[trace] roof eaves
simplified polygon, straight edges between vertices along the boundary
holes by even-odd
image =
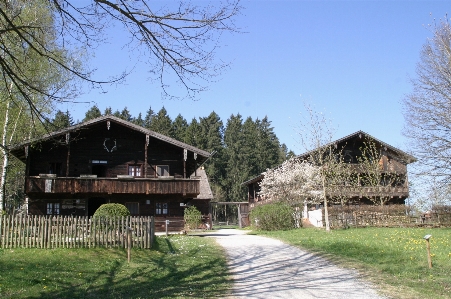
[[[115,116],[110,115],[106,115],[81,123],[75,125],[64,129],[49,133],[41,137],[28,140],[17,145],[10,149],[13,150],[23,147],[22,146],[36,142],[44,141],[52,138],[58,136],[65,134],[69,132],[75,131],[88,126],[99,123],[106,120],[111,120],[118,123],[130,128],[148,135],[160,140],[164,141],[179,147],[184,148],[205,157],[210,157],[210,153],[195,147],[179,141],[172,138],[145,128],[122,119]]]

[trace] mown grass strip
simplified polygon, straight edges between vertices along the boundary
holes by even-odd
[[[230,291],[231,286],[225,258],[221,248],[212,239],[186,236],[172,236],[167,238],[163,237],[157,237],[154,249],[150,250],[132,250],[131,264],[127,264],[127,255],[125,250],[96,248],[92,249],[0,249],[0,298],[207,298],[222,297]]]
[[[321,229],[306,228],[287,231],[257,232],[258,234],[276,238],[293,245],[326,255],[330,259],[349,267],[355,267],[361,270],[364,275],[382,288],[385,293],[395,298],[451,298],[451,229],[396,228],[368,228],[341,230],[333,230],[330,234]],[[432,269],[428,269],[426,246],[425,240],[422,238],[427,234],[431,234],[431,253],[433,265]]]

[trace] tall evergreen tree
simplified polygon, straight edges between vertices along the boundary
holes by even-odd
[[[94,119],[101,116],[101,112],[97,105],[93,105],[85,114],[85,119],[84,117],[83,122],[90,121],[88,120]]]
[[[150,126],[150,130],[160,133],[166,136],[173,136],[172,131],[172,121],[164,107],[162,107],[158,113],[153,117]]]
[[[241,149],[243,157],[243,168],[245,169],[249,176],[254,176],[260,173],[259,170],[259,166],[261,163],[259,153],[260,149],[258,148],[259,138],[260,138],[257,126],[257,123],[253,121],[251,117],[247,117],[243,124],[242,131],[242,139]]]
[[[223,158],[224,150],[223,138],[224,130],[223,123],[220,118],[218,114],[213,111],[209,116],[204,118],[200,118],[201,137],[200,140],[200,148],[201,148],[211,153],[215,152],[212,158],[205,163],[205,168],[211,184],[212,183],[219,186],[224,176],[224,162]]]
[[[124,120],[128,121],[132,121],[132,116],[129,111],[127,107],[123,107],[125,108],[120,112],[119,117]]]
[[[285,160],[281,155],[280,143],[269,120],[266,115],[261,121],[259,120],[256,121],[257,133],[258,137],[256,142],[257,156],[258,164],[257,162],[256,174],[263,172],[268,168],[272,168],[281,163]]]
[[[111,107],[107,107],[104,111],[104,115],[113,115],[112,108]]]
[[[245,158],[246,156],[242,150],[244,142],[242,116],[239,114],[236,115],[231,115],[227,122],[224,134],[225,151],[224,158],[226,165],[225,170],[227,176],[223,182],[225,194],[228,201],[243,201],[245,198],[245,188],[240,184],[249,178],[249,171],[242,166],[246,164]]]
[[[201,133],[201,128],[196,118],[193,118],[186,131],[186,139],[185,143],[200,148],[200,143],[199,141]]]
[[[74,123],[72,118],[68,110],[65,112],[60,111],[62,110],[58,110],[55,115],[54,119],[52,120],[52,124],[56,131],[73,125]]]
[[[133,118],[132,122],[137,125],[144,127],[144,120],[142,119],[142,115],[143,114],[139,113],[137,118]]]
[[[172,130],[173,136],[170,136],[180,141],[185,142],[186,142],[187,136],[186,137],[187,133],[188,124],[185,118],[183,118],[181,114],[177,114],[179,115],[177,116],[172,124]]]
[[[117,108],[116,111],[115,111],[111,114],[116,117],[121,118],[121,114],[119,110]]]
[[[152,128],[151,127],[152,120],[155,115],[154,111],[153,111],[150,106],[146,113],[146,115],[144,119],[144,127],[148,129]]]

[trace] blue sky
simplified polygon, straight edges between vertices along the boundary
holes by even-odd
[[[410,78],[414,78],[421,47],[432,34],[427,25],[445,16],[451,9],[450,1],[348,1],[254,0],[242,2],[243,12],[235,21],[244,33],[222,36],[222,46],[218,51],[218,57],[231,63],[231,67],[223,74],[218,82],[210,83],[208,91],[200,94],[197,100],[162,100],[158,85],[147,80],[149,76],[147,66],[121,48],[125,38],[120,28],[111,28],[114,37],[106,44],[98,48],[89,63],[97,69],[96,77],[117,75],[126,68],[134,67],[125,84],[105,87],[106,94],[95,90],[81,96],[78,101],[92,103],[88,104],[66,104],[58,108],[64,110],[69,109],[74,119],[81,120],[93,102],[103,111],[107,106],[121,110],[126,106],[135,117],[141,111],[144,115],[150,105],[155,112],[164,106],[173,120],[180,113],[190,122],[193,117],[205,117],[215,110],[225,124],[230,115],[239,113],[244,117],[261,118],[268,116],[280,141],[297,154],[302,152],[296,129],[304,111],[304,102],[309,103],[316,111],[326,113],[336,128],[336,139],[357,131],[362,130],[394,146],[407,150],[406,139],[401,134],[404,123],[401,101],[411,90]],[[165,1],[151,1],[157,5]]]

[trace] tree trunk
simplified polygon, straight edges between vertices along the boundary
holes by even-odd
[[[323,190],[324,206],[324,213],[325,221],[326,231],[329,232],[330,232],[329,216],[328,213],[327,199],[326,194],[325,178],[325,174],[323,174],[322,177]]]
[[[9,165],[8,154],[9,154],[6,149],[7,131],[9,120],[9,111],[11,102],[10,99],[7,103],[4,122],[1,144],[2,145],[1,150],[3,157],[2,169],[0,181],[0,215],[5,209],[6,178],[8,163]]]

